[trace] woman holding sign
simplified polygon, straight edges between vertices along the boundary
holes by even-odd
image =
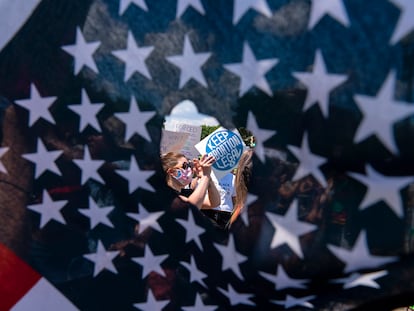
[[[166,173],[166,181],[167,185],[176,191],[179,195],[180,199],[193,205],[199,208],[208,209],[216,207],[220,205],[220,195],[211,178],[211,166],[215,163],[215,158],[212,156],[204,155],[199,159],[194,159],[193,161],[189,161],[182,153],[170,152],[161,156],[162,165],[165,173]],[[197,186],[193,189],[188,187],[192,183],[194,172],[198,178]]]

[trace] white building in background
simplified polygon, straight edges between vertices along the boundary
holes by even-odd
[[[182,124],[186,124],[196,126],[206,125],[211,126],[215,126],[220,124],[215,118],[208,115],[203,114],[199,113],[197,108],[193,102],[189,100],[184,100],[175,106],[172,110],[170,115],[166,116],[164,126],[166,130],[173,131],[177,128],[177,123]]]
[[[188,135],[185,142],[182,146],[179,151],[186,155],[189,159],[198,157],[199,153],[194,146],[200,141],[202,131],[201,126],[204,125],[215,126],[220,124],[214,117],[199,113],[197,108],[193,102],[189,100],[185,100],[176,105],[172,110],[170,115],[166,116],[166,120],[164,124],[164,133],[171,132],[187,133]],[[162,139],[162,144],[170,145],[165,139]],[[168,147],[161,146],[165,152]]]

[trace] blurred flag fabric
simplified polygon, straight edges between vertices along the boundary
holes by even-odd
[[[389,310],[414,304],[414,143],[414,2],[410,0],[76,0],[4,0],[0,2],[0,117],[1,123],[0,174],[0,310],[330,310]],[[252,181],[249,187],[248,206],[228,232],[219,231],[195,208],[177,211],[171,207],[172,197],[165,184],[158,159],[164,118],[182,100],[192,100],[200,113],[214,116],[224,128],[247,128],[255,137]]]

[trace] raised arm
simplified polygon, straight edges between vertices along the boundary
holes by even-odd
[[[215,160],[214,156],[203,155],[200,160],[195,160],[195,168],[197,175],[198,179],[198,183],[193,192],[186,200],[199,208],[207,209],[216,207],[220,205],[220,195],[212,180],[211,175],[211,166],[214,164]]]

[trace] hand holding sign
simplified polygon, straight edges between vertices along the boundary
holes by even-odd
[[[232,131],[226,129],[222,127],[220,127],[200,142],[194,147],[202,154],[207,154],[215,157],[216,161],[213,165],[213,170],[218,180],[236,167],[242,154],[246,147],[240,135],[236,129]]]
[[[195,162],[195,168],[197,176],[198,177],[200,178],[204,176],[210,176],[212,168],[212,166],[215,162],[216,161],[214,157],[210,155],[204,154],[199,161],[197,158],[194,162]]]

